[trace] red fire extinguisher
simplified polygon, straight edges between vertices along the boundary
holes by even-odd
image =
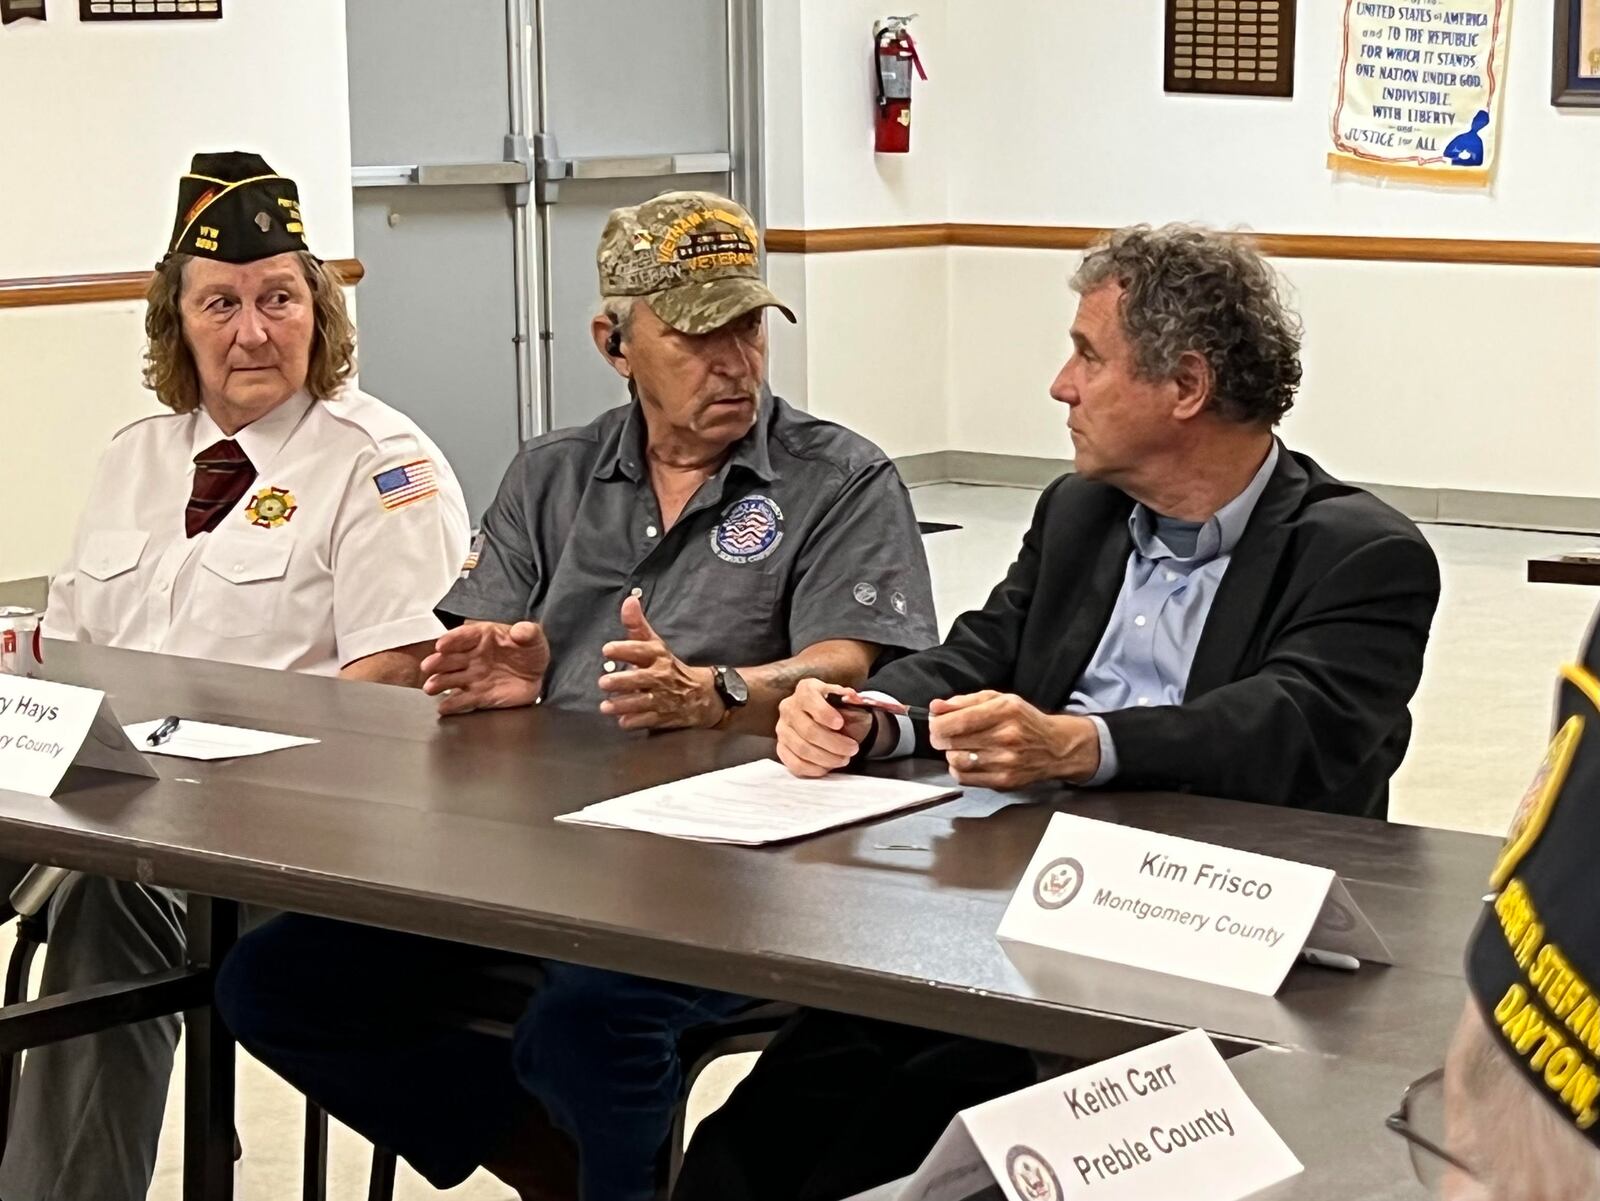
[[[874,49],[874,70],[877,83],[877,108],[875,128],[875,150],[880,153],[909,153],[912,92],[912,68],[926,82],[927,77],[908,27],[917,14],[903,17],[890,17],[875,24],[873,37]]]

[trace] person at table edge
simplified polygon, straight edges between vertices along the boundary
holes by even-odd
[[[597,253],[603,308],[591,327],[597,350],[627,383],[633,400],[585,426],[537,438],[511,464],[460,579],[438,608],[459,625],[423,665],[443,715],[536,703],[603,712],[628,731],[715,727],[772,733],[778,703],[803,677],[859,685],[877,663],[936,641],[931,585],[910,498],[892,463],[865,438],[795,410],[764,389],[767,308],[790,315],[759,277],[759,237],[747,213],[732,201],[705,193],[669,193],[611,214]],[[750,1006],[750,998],[544,960],[512,1043],[439,1033],[430,999],[403,1006],[411,979],[451,980],[469,1006],[477,974],[506,957],[317,919],[290,916],[244,938],[224,967],[218,1001],[239,1041],[351,1126],[401,1154],[437,1187],[453,1187],[481,1164],[529,1197],[581,1196],[621,1201],[654,1197],[658,1162],[681,1087],[678,1034]]]
[[[142,418],[116,433],[98,466],[68,562],[52,581],[43,629],[51,637],[135,650],[403,685],[421,685],[420,663],[444,628],[432,610],[466,554],[471,528],[461,488],[439,449],[408,417],[346,382],[354,367],[354,333],[335,272],[308,252],[296,186],[253,153],[197,154],[179,184],[176,223],[149,287],[145,384],[172,413]],[[137,1201],[149,1190],[180,1021],[176,1014],[28,1051],[0,1176],[4,1201]],[[42,992],[55,993],[177,968],[185,964],[184,895],[166,889],[80,874],[69,877],[50,899]],[[0,886],[8,891],[27,865],[0,863]]]
[[[1081,298],[1071,332],[1073,352],[1049,391],[1065,408],[1077,469],[1044,489],[1016,560],[982,608],[959,617],[942,646],[887,664],[867,683],[867,692],[931,710],[928,719],[833,709],[827,695],[847,690],[821,682],[804,682],[781,707],[778,754],[794,773],[814,777],[875,757],[915,754],[942,758],[961,785],[1002,789],[1067,785],[1185,792],[1379,818],[1411,734],[1408,703],[1417,688],[1440,585],[1436,556],[1411,521],[1275,438],[1301,380],[1299,320],[1284,305],[1275,273],[1245,239],[1187,227],[1121,229],[1088,253],[1072,281]],[[1022,1051],[811,1010],[792,1023],[726,1105],[696,1132],[675,1196],[686,1201],[845,1196],[914,1170],[956,1109],[1032,1083],[1034,1064]],[[849,1134],[870,1124],[870,1141]]]
[[[1600,628],[1593,619],[1579,661],[1563,667],[1556,696],[1554,736],[1515,813],[1488,882],[1489,891],[1464,957],[1469,993],[1442,1067],[1412,1083],[1390,1127],[1407,1139],[1418,1177],[1446,1201],[1600,1201],[1600,974],[1600,925],[1594,917],[1600,894],[1600,697]]]

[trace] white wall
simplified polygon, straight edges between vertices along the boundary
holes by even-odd
[[[1327,127],[1339,53],[1334,6],[1301,7],[1295,98],[1288,100],[1166,96],[1161,87],[1161,5],[1079,0],[1012,0],[1004,8],[952,3],[921,31],[933,79],[918,91],[914,154],[889,168],[900,188],[883,185],[880,161],[863,148],[870,113],[849,107],[860,13],[809,13],[799,56],[804,125],[803,204],[787,209],[791,222],[813,228],[929,221],[1097,226],[1182,219],[1270,232],[1600,241],[1600,113],[1556,111],[1548,102],[1551,23],[1547,5],[1514,5],[1498,179],[1485,194],[1336,180],[1326,169]],[[1600,274],[1593,270],[1280,260],[1308,326],[1301,405],[1285,425],[1285,436],[1345,477],[1366,482],[1528,493],[1600,496]],[[813,406],[865,427],[893,454],[910,454],[929,445],[929,399],[895,405],[861,393],[823,396],[819,385],[874,370],[868,339],[839,340],[885,311],[896,314],[918,357],[943,356],[949,447],[1033,457],[1067,453],[1061,415],[1045,392],[1065,353],[1074,300],[1067,286],[1076,253],[955,248],[804,257],[811,334],[805,374]],[[887,264],[932,255],[945,260],[946,298],[931,296],[927,262],[896,271]],[[822,314],[814,301],[826,293],[846,309]]]
[[[230,4],[221,22],[163,22],[140,25],[78,23],[74,4],[56,0],[47,23],[23,22],[0,29],[0,129],[0,278],[146,270],[162,256],[173,223],[178,179],[195,151],[253,150],[298,182],[312,248],[326,258],[349,257],[353,244],[344,7],[340,0],[252,0]],[[0,416],[6,421],[5,470],[0,472],[0,511],[16,515],[0,537],[0,580],[52,572],[64,555],[95,461],[116,428],[159,407],[139,385],[143,304],[118,303],[0,311]]]
[[[876,93],[871,60],[871,27],[889,10],[862,0],[767,0],[764,6],[767,222],[778,229],[944,222],[947,167],[953,126],[940,80],[955,70],[945,59],[945,0],[921,2],[913,28],[931,83],[917,82],[910,156],[874,155],[871,120]],[[948,442],[946,358],[949,325],[945,254],[938,249],[902,252],[771,256],[770,273],[774,288],[797,309],[802,327],[791,333],[773,322],[772,377],[775,389],[820,415],[846,423],[896,456],[944,449]],[[893,358],[884,349],[893,342],[909,349]]]

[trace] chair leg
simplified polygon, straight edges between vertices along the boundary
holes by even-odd
[[[368,1196],[368,1201],[393,1201],[397,1163],[395,1153],[382,1147],[374,1146]]]
[[[42,944],[24,936],[19,929],[19,937],[7,966],[2,1002],[6,1007],[26,1000],[32,965]],[[19,1090],[23,1056],[19,1054],[0,1055],[0,1157],[3,1157],[8,1135],[13,1123],[17,1095]]]
[[[306,1104],[302,1195],[303,1201],[326,1201],[328,1164],[328,1117],[325,1110],[308,1098]]]

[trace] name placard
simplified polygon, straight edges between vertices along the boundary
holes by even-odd
[[[1055,814],[1014,895],[997,933],[1000,939],[1087,956],[1267,995],[1275,994],[1304,946],[1336,880],[1332,870],[1065,814]],[[1359,913],[1341,885],[1339,905],[1354,922]],[[1371,927],[1360,917],[1356,926],[1364,935]]]
[[[852,1201],[964,1201],[992,1182],[1009,1201],[1173,1201],[1237,1201],[1303,1171],[1300,1162],[1247,1097],[1204,1032],[1197,1029],[959,1113],[916,1174],[901,1183],[881,1187]]]
[[[47,797],[53,795],[69,767],[75,763],[106,770],[153,778],[158,774],[129,741],[101,691],[8,675],[0,675],[0,789]]]

